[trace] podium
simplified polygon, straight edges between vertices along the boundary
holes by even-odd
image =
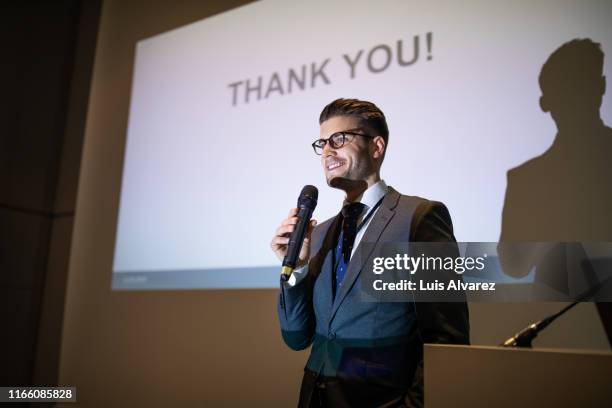
[[[425,406],[429,408],[452,407],[493,407],[497,408],[512,407],[612,407],[612,352],[554,349],[525,349],[493,347],[427,344],[424,348],[424,364]]]

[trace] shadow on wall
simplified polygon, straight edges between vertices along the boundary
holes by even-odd
[[[612,130],[603,123],[599,112],[606,87],[606,79],[603,75],[604,55],[599,44],[589,39],[574,39],[555,50],[542,67],[539,78],[541,92],[540,105],[543,112],[550,114],[558,130],[555,140],[546,152],[508,171],[499,250],[500,260],[506,273],[515,277],[527,275],[536,266],[536,281],[542,282],[552,290],[568,293],[568,274],[570,263],[583,258],[585,253],[582,242],[612,242]],[[518,254],[504,247],[503,242],[539,242],[530,250]],[[602,312],[602,304],[597,304],[605,324],[610,314],[608,305],[607,319]],[[610,324],[605,325],[610,339]],[[579,269],[588,272],[583,263]]]
[[[612,129],[604,125],[599,112],[606,86],[606,78],[602,76],[604,56],[599,44],[587,39],[568,42],[556,50],[548,59],[542,68],[539,79],[541,91],[540,106],[544,112],[550,113],[557,126],[558,132],[552,146],[544,153],[509,171],[502,223],[501,241],[612,241],[612,185],[610,178],[612,174]]]

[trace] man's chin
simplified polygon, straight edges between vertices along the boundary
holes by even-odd
[[[367,182],[364,180],[353,180],[345,177],[339,176],[334,176],[327,179],[328,186],[346,191],[351,191],[357,189],[367,189]]]

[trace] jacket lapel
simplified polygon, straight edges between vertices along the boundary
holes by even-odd
[[[367,251],[362,243],[373,244],[377,243],[381,235],[395,214],[395,208],[400,198],[400,194],[389,186],[389,190],[384,199],[380,207],[374,216],[353,255],[350,262],[342,284],[334,300],[330,320],[332,321],[340,305],[354,284],[369,257],[374,249],[374,245],[368,245]]]
[[[309,273],[313,272],[313,281],[316,282],[319,275],[323,274],[322,278],[324,281],[322,287],[324,293],[319,293],[318,297],[319,301],[324,303],[324,309],[326,314],[331,313],[333,294],[332,288],[333,262],[333,254],[339,233],[341,218],[338,214],[323,229],[321,235],[322,237],[316,253],[311,259],[309,265]]]

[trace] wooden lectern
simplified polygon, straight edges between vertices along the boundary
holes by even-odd
[[[496,408],[513,407],[612,407],[612,352],[553,349],[527,349],[490,347],[426,344],[424,349],[425,369],[425,404],[426,408],[457,407],[492,407]]]

